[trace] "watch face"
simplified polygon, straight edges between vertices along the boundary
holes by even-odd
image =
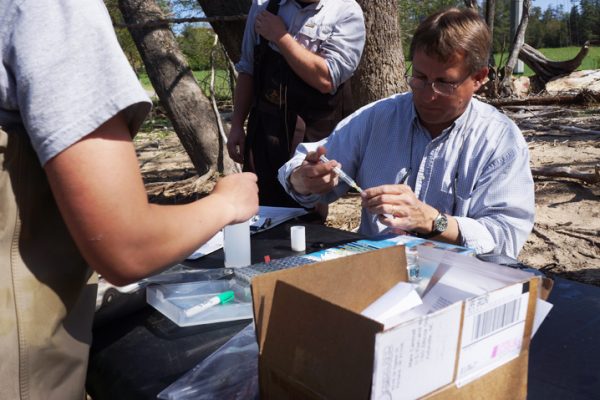
[[[445,231],[447,228],[448,224],[448,220],[446,216],[442,214],[441,214],[435,219],[434,224],[434,230],[440,233]]]

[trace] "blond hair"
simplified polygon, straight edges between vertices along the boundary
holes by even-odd
[[[422,51],[429,56],[435,57],[442,62],[450,61],[457,53],[463,53],[471,74],[475,73],[488,65],[488,61],[491,49],[491,35],[488,26],[479,14],[471,9],[450,8],[431,15],[419,24],[411,42],[409,55],[412,60],[416,51]]]

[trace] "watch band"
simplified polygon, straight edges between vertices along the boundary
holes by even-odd
[[[418,237],[426,239],[436,236],[442,233],[446,230],[448,225],[448,221],[447,216],[440,212],[438,214],[434,220],[432,225],[432,231],[428,233],[421,234],[417,234]]]

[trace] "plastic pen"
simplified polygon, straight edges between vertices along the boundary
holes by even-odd
[[[224,304],[229,302],[234,299],[234,291],[225,291],[202,302],[184,311],[185,317],[191,317],[197,314],[213,307],[220,304]]]
[[[340,179],[355,189],[360,193],[364,192],[363,191],[352,178],[345,173],[342,169],[336,166],[335,168],[334,166],[334,171],[338,175]],[[325,163],[330,161],[326,158],[325,155],[321,155],[320,160]]]

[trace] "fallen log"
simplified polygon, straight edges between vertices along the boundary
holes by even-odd
[[[519,58],[529,66],[535,73],[538,78],[544,83],[548,82],[555,77],[571,73],[577,69],[589,51],[591,41],[586,41],[576,56],[572,60],[556,61],[550,60],[539,51],[528,44],[524,43],[519,52]]]
[[[583,90],[579,93],[575,94],[568,94],[552,96],[530,96],[524,99],[504,98],[495,99],[483,98],[482,100],[495,107],[518,106],[547,105],[588,105],[596,103],[600,103],[600,93],[592,92],[587,90]]]
[[[532,167],[531,169],[533,177],[556,177],[569,178],[579,180],[591,185],[600,182],[600,165],[596,165],[593,173],[585,173],[574,169],[570,167]]]
[[[557,128],[561,130],[565,130],[570,132],[587,134],[591,134],[600,135],[600,131],[599,130],[595,130],[583,128],[581,128],[573,126],[562,125],[558,125]]]

